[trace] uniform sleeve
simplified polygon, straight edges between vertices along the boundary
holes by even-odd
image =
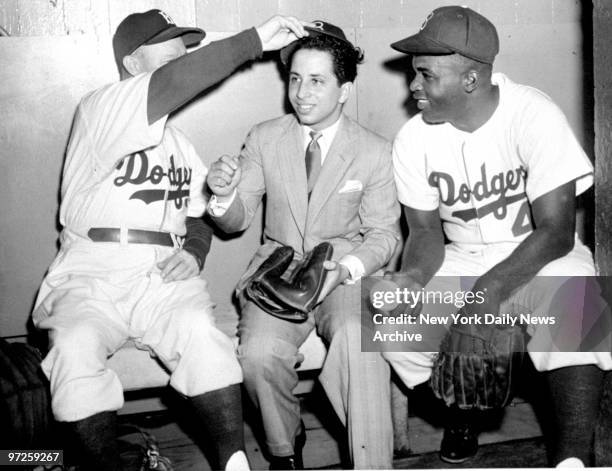
[[[204,267],[206,258],[210,250],[213,232],[213,230],[211,226],[201,218],[187,217],[185,222],[186,228],[186,235],[183,249],[187,251],[193,255],[198,263],[200,272]]]
[[[203,91],[230,75],[235,69],[246,61],[260,57],[262,53],[261,42],[255,29],[251,28],[238,34],[222,40],[214,42],[168,63],[154,71],[150,82],[148,100],[148,120],[152,122],[170,113],[190,100]]]
[[[581,194],[593,184],[593,166],[578,142],[563,112],[547,97],[539,93],[534,99],[530,100],[530,104],[521,120],[520,134],[518,141],[519,153],[527,168],[527,183],[526,190],[528,198],[532,201],[570,181],[576,180],[576,195]]]
[[[418,131],[418,123],[419,115],[404,125],[395,138],[393,146],[393,160],[394,174],[399,200],[403,205],[419,210],[433,210],[439,207],[439,194],[436,188],[429,185],[427,173],[427,156]]]
[[[120,159],[135,152],[157,145],[162,139],[167,116],[149,125],[147,115],[147,100],[149,81],[152,74],[141,74],[141,75],[116,83],[98,90],[85,97],[82,101],[79,108],[80,116],[90,143],[90,147],[97,170],[106,171],[114,167]]]

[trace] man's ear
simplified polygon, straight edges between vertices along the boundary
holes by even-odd
[[[141,65],[139,60],[132,54],[124,57],[122,61],[123,65],[125,69],[131,76],[135,76],[142,72]]]
[[[339,100],[338,99],[339,103],[344,104],[348,99],[353,86],[353,82],[345,82],[345,83],[341,85],[341,92]]]
[[[478,71],[474,69],[472,69],[465,73],[463,81],[466,92],[471,93],[478,88],[480,79],[480,75]]]

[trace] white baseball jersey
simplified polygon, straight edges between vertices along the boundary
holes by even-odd
[[[399,132],[394,143],[393,156],[395,175],[399,198],[404,205],[419,210],[439,210],[445,233],[451,242],[473,245],[520,242],[532,232],[530,202],[565,183],[576,180],[576,193],[580,194],[593,184],[593,167],[577,140],[561,110],[543,93],[534,88],[514,83],[502,74],[494,74],[491,81],[499,87],[500,94],[498,107],[492,116],[483,126],[471,133],[461,131],[448,123],[432,125],[424,122],[420,113],[408,121]]]
[[[149,126],[147,115],[148,88],[151,74],[144,74],[102,88],[87,95],[78,106],[64,168],[60,219],[63,226],[62,246],[41,286],[32,317],[37,327],[51,331],[52,348],[41,365],[51,383],[52,407],[55,417],[62,422],[80,420],[102,411],[116,410],[123,406],[122,386],[116,374],[106,367],[107,356],[118,349],[128,338],[134,338],[141,345],[150,347],[171,372],[170,385],[185,396],[193,396],[242,382],[242,371],[235,356],[233,341],[214,326],[213,305],[205,281],[197,276],[168,283],[162,279],[158,264],[175,253],[175,247],[146,244],[101,243],[88,240],[87,231],[93,227],[139,229],[186,234],[185,217],[201,217],[206,207],[203,191],[206,169],[185,135],[166,123],[166,116]]]
[[[446,246],[444,261],[437,274],[443,276],[479,276],[510,255],[517,245],[533,231],[530,202],[562,185],[575,179],[577,195],[583,192],[593,183],[593,167],[577,141],[562,111],[543,93],[533,88],[514,83],[502,74],[493,74],[492,82],[500,87],[499,105],[491,118],[475,132],[469,133],[457,129],[448,123],[432,125],[424,122],[420,113],[405,124],[395,139],[393,153],[394,169],[399,198],[404,205],[419,210],[439,210],[445,234],[452,243]],[[567,366],[593,364],[607,370],[612,368],[612,358],[609,352],[574,352],[540,351],[543,342],[529,342],[528,347],[533,363],[540,372]],[[409,388],[426,381],[430,376],[435,352],[406,351],[383,354]],[[595,272],[591,252],[576,238],[575,246],[569,254],[546,265],[538,274],[549,276],[594,276]],[[542,308],[541,299],[551,294],[541,288],[533,279],[502,304],[502,311],[512,308],[513,302],[536,313]],[[541,325],[529,334],[535,337],[547,334],[547,326]],[[440,341],[447,331],[443,328],[438,332]]]
[[[86,95],[78,106],[64,169],[60,221],[66,229],[63,236],[74,235],[85,237],[91,227],[120,227],[185,234],[185,216],[198,217],[204,214],[206,203],[202,190],[207,170],[192,145],[178,129],[166,124],[167,115],[149,126],[147,118],[147,100],[150,72],[107,86]]]

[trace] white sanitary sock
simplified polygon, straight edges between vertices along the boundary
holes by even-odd
[[[227,462],[225,467],[225,471],[249,471],[250,469],[248,461],[246,456],[243,451],[238,451],[233,454]]]

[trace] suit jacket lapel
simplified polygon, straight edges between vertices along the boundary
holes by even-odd
[[[313,189],[308,207],[307,226],[311,225],[333,192],[338,190],[339,185],[355,156],[355,153],[351,151],[351,122],[342,114],[340,125],[326,157],[321,172]]]
[[[302,131],[297,119],[293,119],[288,127],[283,137],[279,140],[277,148],[277,157],[276,161],[279,162],[279,168],[289,203],[289,207],[298,228],[304,238],[306,217],[308,205],[306,172],[304,160],[303,137]]]

